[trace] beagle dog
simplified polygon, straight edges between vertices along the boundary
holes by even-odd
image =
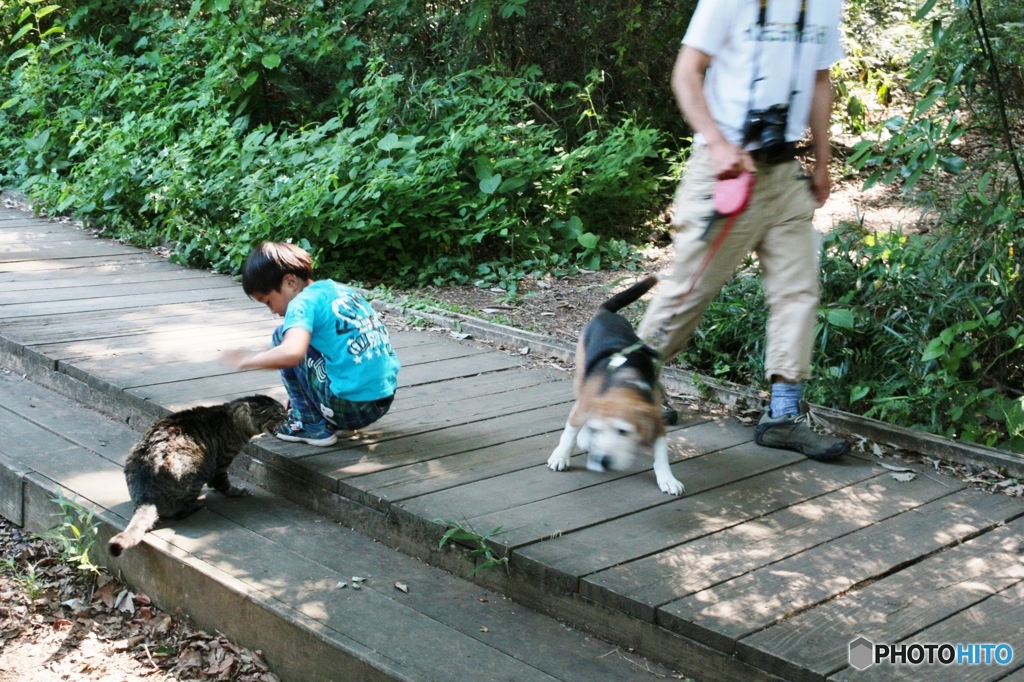
[[[661,407],[662,401],[661,390],[657,382],[656,352],[641,341],[626,318],[616,312],[637,300],[657,283],[658,278],[652,275],[605,301],[584,328],[577,345],[574,386],[576,398],[559,443],[547,461],[549,469],[559,472],[568,468],[575,443],[587,454],[587,468],[596,471],[622,470],[628,468],[640,452],[653,453],[655,474],[660,490],[678,496],[685,488],[671,473]]]

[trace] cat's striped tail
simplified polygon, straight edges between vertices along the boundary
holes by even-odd
[[[155,525],[158,519],[158,514],[155,505],[149,504],[144,504],[137,507],[126,529],[121,533],[113,537],[109,543],[109,550],[111,555],[118,556],[125,550],[140,543],[145,534]]]

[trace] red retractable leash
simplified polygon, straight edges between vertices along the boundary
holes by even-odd
[[[684,291],[675,298],[674,307],[678,308],[686,299],[719,249],[741,214],[748,204],[752,195],[755,178],[752,173],[745,171],[734,178],[717,180],[713,201],[716,214],[712,220],[724,216],[726,220],[695,273],[691,276]]]

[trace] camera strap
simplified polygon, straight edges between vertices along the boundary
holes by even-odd
[[[757,83],[762,80],[760,73],[760,63],[764,33],[767,17],[768,0],[760,0],[759,5],[757,42],[754,63],[755,68],[749,91],[747,111],[753,110]],[[803,35],[806,23],[807,0],[801,0],[800,9],[796,25],[796,46],[794,50],[794,55],[791,67],[790,90],[786,105],[791,108],[797,91],[797,80],[799,59],[803,42]]]

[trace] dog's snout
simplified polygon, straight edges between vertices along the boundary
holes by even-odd
[[[587,455],[587,469],[592,471],[605,472],[610,470],[613,462],[612,458],[606,454],[592,452]]]

